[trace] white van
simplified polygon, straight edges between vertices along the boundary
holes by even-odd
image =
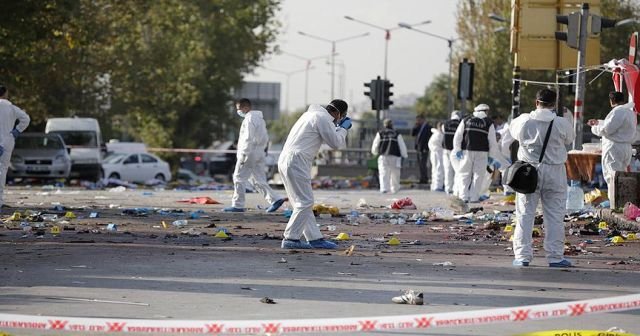
[[[48,119],[46,124],[45,133],[50,133],[59,134],[70,149],[70,153],[72,164],[70,178],[86,178],[92,180],[97,180],[101,178],[102,144],[102,137],[100,127],[98,121],[93,118],[82,118],[75,117],[71,118],[52,118]]]
[[[147,148],[145,143],[137,142],[122,142],[116,139],[111,139],[106,145],[107,154],[116,153],[148,153]]]

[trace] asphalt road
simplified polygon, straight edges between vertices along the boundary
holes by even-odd
[[[257,206],[266,207],[256,194],[248,194],[249,212],[242,214],[221,214],[222,205],[188,205],[175,201],[197,196],[208,196],[228,204],[230,191],[210,191],[202,192],[130,190],[123,192],[91,191],[68,189],[45,191],[35,188],[9,189],[5,199],[14,209],[2,209],[4,219],[15,210],[45,210],[57,204],[85,208],[72,210],[79,217],[59,225],[68,228],[55,237],[47,226],[43,239],[21,231],[18,222],[10,222],[0,233],[0,266],[4,270],[0,279],[0,313],[39,315],[152,319],[223,320],[326,318],[400,315],[460,311],[551,303],[640,293],[640,242],[630,242],[617,246],[607,246],[600,236],[590,237],[589,253],[572,256],[578,267],[566,270],[548,268],[541,256],[528,268],[512,268],[510,244],[500,232],[483,229],[482,222],[435,222],[420,226],[413,223],[395,225],[387,218],[356,226],[348,225],[345,218],[318,218],[323,232],[332,238],[341,232],[349,233],[352,240],[341,242],[337,251],[285,251],[278,248],[286,220],[281,213],[265,214]],[[605,330],[614,326],[640,334],[640,310],[623,312],[514,323],[432,329],[431,333],[440,335],[511,335],[523,332],[559,329],[590,329]],[[316,191],[317,201],[337,206],[347,214],[363,197],[372,208],[358,211],[383,216],[394,197],[410,197],[420,210],[449,204],[443,194],[411,189],[392,196],[361,190]],[[204,211],[199,219],[190,220],[186,227],[176,228],[169,223],[184,217],[154,214],[144,217],[122,215],[122,207],[152,207]],[[405,288],[424,292],[425,306],[395,305],[390,300]],[[221,227],[232,235],[230,240],[212,237]],[[44,332],[5,329],[18,335],[40,335]],[[384,243],[391,237],[398,237],[403,244],[393,247]],[[495,208],[510,209],[484,202],[485,213]],[[260,303],[262,297],[272,298],[277,304]],[[573,236],[568,239],[574,244],[587,238]],[[117,231],[106,231],[108,223],[117,224]],[[348,256],[343,251],[355,245],[353,254]],[[90,212],[99,212],[99,218],[87,218]],[[453,266],[433,265],[449,261]],[[402,334],[426,334],[408,330]],[[403,210],[409,216],[419,211]],[[400,334],[396,331],[370,334]],[[336,231],[327,230],[330,225],[336,225]]]

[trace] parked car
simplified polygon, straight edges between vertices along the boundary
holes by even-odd
[[[76,178],[84,178],[94,180],[99,180],[101,171],[101,162],[103,154],[103,146],[100,127],[98,121],[93,118],[81,118],[75,117],[71,118],[48,118],[44,133],[51,134],[59,134],[70,149],[70,154],[72,161],[72,166],[71,177]]]
[[[55,134],[35,133],[31,133],[27,132],[20,135],[16,140],[15,147],[12,154],[10,166],[8,173],[9,178],[24,177],[31,177],[47,179],[64,178],[69,177],[71,166],[71,159],[64,142],[60,135]]]
[[[115,153],[108,155],[102,162],[103,176],[110,178],[118,179],[126,181],[143,183],[150,180],[155,179],[163,181],[167,181],[171,180],[171,174],[169,164],[152,154],[146,153]]]
[[[200,176],[187,169],[181,168],[178,170],[176,180],[182,183],[193,185],[202,184],[208,184],[214,182],[213,178],[206,176]]]

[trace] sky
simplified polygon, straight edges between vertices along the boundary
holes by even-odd
[[[338,40],[369,32],[368,36],[356,38],[336,43],[334,96],[345,100],[358,110],[370,105],[368,97],[364,96],[364,83],[379,76],[384,77],[385,32],[344,18],[345,15],[385,28],[394,28],[388,47],[387,77],[395,85],[392,89],[395,100],[405,95],[421,96],[427,86],[435,76],[448,71],[448,46],[446,41],[405,29],[396,29],[399,22],[413,24],[429,20],[432,22],[415,28],[449,38],[455,38],[455,22],[456,0],[284,0],[277,18],[281,24],[280,33],[276,42],[283,53],[268,56],[254,72],[245,76],[245,81],[281,82],[281,110],[287,110],[287,92],[289,93],[288,106],[291,111],[305,108],[305,73],[306,61],[286,54],[290,53],[307,58],[322,57],[311,61],[308,84],[308,104],[327,104],[331,95],[331,64],[328,57],[331,53],[331,44],[301,35],[300,31],[329,40]],[[299,71],[288,76],[282,73],[289,73]]]

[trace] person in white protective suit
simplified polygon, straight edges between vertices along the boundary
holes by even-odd
[[[473,115],[462,120],[455,133],[453,142],[455,157],[459,162],[459,170],[456,172],[461,184],[459,194],[459,198],[466,202],[478,202],[483,181],[485,180],[487,172],[486,168],[488,164],[498,168],[506,163],[500,152],[496,139],[496,134],[494,126],[487,113],[491,110],[487,104],[479,104],[474,110]]]
[[[443,134],[444,138],[443,147],[444,184],[445,191],[449,194],[453,194],[455,196],[459,196],[459,179],[456,179],[456,171],[458,170],[459,162],[454,156],[453,147],[453,141],[455,133],[461,121],[462,116],[460,111],[455,110],[451,114],[451,118],[443,123]]]
[[[616,171],[625,171],[631,162],[632,156],[632,144],[636,135],[637,118],[633,110],[633,103],[625,104],[625,98],[622,92],[610,92],[609,99],[612,109],[604,120],[600,120],[592,119],[588,121],[593,134],[602,138],[602,161],[603,174],[608,187],[609,199],[615,197],[614,192],[615,188],[614,179],[614,175]]]
[[[407,148],[402,136],[394,130],[392,120],[386,118],[383,122],[384,129],[376,133],[371,150],[372,154],[379,155],[377,162],[378,164],[380,187],[380,192],[385,193],[390,192],[396,194],[400,188],[401,164],[403,159],[408,157]]]
[[[310,105],[308,109],[296,122],[291,129],[279,158],[278,166],[289,200],[293,207],[293,213],[285,229],[281,247],[285,249],[302,249],[315,248],[336,249],[338,244],[325,240],[317,226],[313,210],[314,200],[311,182],[311,170],[314,159],[323,143],[335,149],[345,148],[347,131],[352,127],[351,119],[346,116],[348,106],[346,102],[337,99],[329,103],[325,108],[319,105]],[[303,234],[307,242],[300,241]]]
[[[261,111],[253,110],[249,99],[243,98],[236,103],[237,110],[237,114],[244,119],[241,125],[238,142],[237,151],[237,160],[233,176],[234,188],[234,192],[232,198],[232,205],[223,209],[226,212],[245,212],[245,196],[247,183],[251,183],[256,190],[263,196],[270,205],[266,212],[274,212],[284,203],[286,199],[277,194],[268,184],[266,178],[266,165],[265,161],[268,142],[268,135],[265,122]]]
[[[8,89],[4,86],[0,84],[0,209],[4,204],[4,189],[7,174],[10,164],[12,152],[17,138],[28,126],[30,122],[30,117],[21,109],[11,103],[8,99]]]
[[[553,109],[556,102],[556,93],[548,89],[541,89],[536,96],[536,110],[521,115],[513,120],[509,128],[509,132],[515,140],[519,141],[518,160],[525,161],[537,167],[538,175],[538,184],[535,192],[530,194],[516,193],[516,218],[517,222],[513,237],[514,266],[528,266],[533,257],[532,234],[538,201],[542,202],[544,233],[544,248],[548,265],[552,267],[572,267],[571,261],[564,258],[564,242],[565,236],[564,223],[565,207],[567,195],[567,181],[565,163],[567,159],[567,152],[566,145],[572,143],[575,138],[572,116],[566,113],[564,117],[557,117]],[[553,122],[547,146],[541,164],[539,161],[547,131],[551,124]]]
[[[430,189],[433,191],[444,192],[444,164],[443,160],[444,150],[443,148],[444,142],[443,124],[439,122],[436,127],[431,129],[432,135],[428,143],[431,165],[431,185]]]

